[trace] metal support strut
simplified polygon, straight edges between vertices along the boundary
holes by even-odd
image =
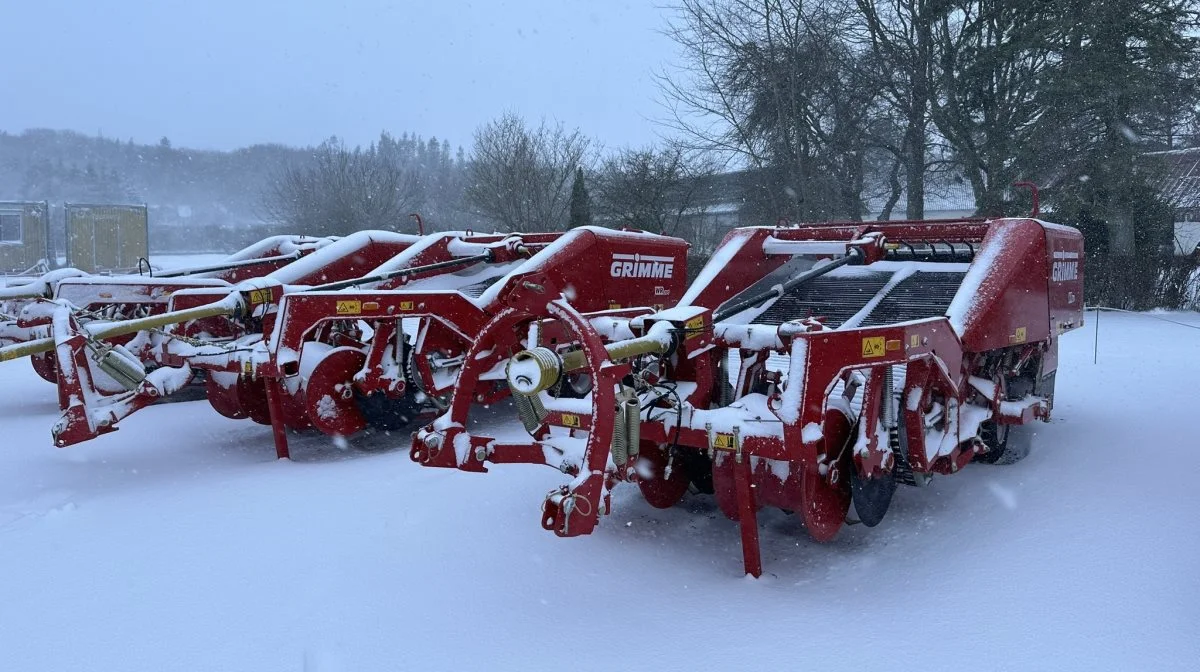
[[[268,378],[264,381],[273,436],[277,454],[277,459],[290,459],[288,444],[284,422],[284,414],[282,406],[283,382],[281,378]]]
[[[734,475],[745,572],[758,579],[762,573],[762,565],[756,509],[753,487],[753,471],[749,457],[743,454],[739,433],[735,427],[734,436],[735,447],[734,460]]]

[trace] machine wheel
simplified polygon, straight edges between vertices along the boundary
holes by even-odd
[[[34,370],[42,379],[53,384],[57,384],[57,377],[58,369],[56,356],[53,351],[48,353],[40,353],[32,355],[30,360]]]
[[[378,393],[371,395],[363,395],[356,392],[355,401],[368,426],[384,431],[395,431],[404,429],[411,426],[418,419],[421,408],[414,400],[415,395],[406,392],[401,398],[394,398],[382,393]]]
[[[851,478],[851,493],[856,513],[860,522],[869,527],[877,526],[884,519],[897,486],[894,471],[868,478],[861,476],[856,469]],[[897,432],[899,444],[896,449],[907,456],[907,442],[905,432],[901,429]],[[857,435],[858,427],[857,422],[852,435]]]
[[[356,399],[357,394],[353,389],[353,378],[366,362],[366,354],[354,347],[339,347],[329,350],[315,366],[305,382],[305,407],[303,413],[319,430],[329,435],[350,436],[365,428],[368,423]]]
[[[851,501],[851,483],[854,464],[850,450],[843,450],[837,463],[841,476],[837,482],[831,484],[814,468],[806,468],[800,476],[801,508],[800,512],[809,535],[818,542],[826,542],[834,538],[845,522]],[[827,423],[825,440],[839,447],[847,444],[854,426],[850,419],[833,409],[827,409],[827,417],[839,416],[841,420],[835,423]]]
[[[694,450],[681,450],[676,457],[676,465],[682,463],[696,492],[709,495],[714,494],[713,465],[711,458],[702,452]]]
[[[1000,424],[993,421],[988,421],[982,424],[980,439],[988,446],[988,450],[975,456],[973,461],[989,464],[1005,465],[1017,463],[1031,452],[1033,431],[1030,427],[1023,425]]]
[[[817,542],[826,542],[832,540],[845,522],[851,501],[849,478],[844,478],[839,484],[831,485],[827,483],[824,476],[814,469],[806,469],[801,477],[802,508],[801,513],[808,534]]]
[[[859,521],[868,527],[873,527],[882,522],[888,510],[897,485],[894,474],[890,473],[869,478],[862,477],[856,472],[852,475],[851,488],[852,499]]]
[[[239,394],[240,374],[229,372],[211,372],[205,379],[206,396],[212,408],[225,417],[233,419],[244,419],[249,416],[242,407]]]
[[[1004,465],[1016,463],[1028,455],[1031,449],[1033,431],[1031,427],[1024,425],[1001,424],[992,419],[981,424],[979,439],[989,448],[986,452],[975,455],[971,460],[975,462]],[[1037,388],[1036,381],[1029,373],[1021,376],[1003,379],[1004,400],[1014,401],[1034,392]],[[1033,371],[1040,370],[1040,362],[1032,366]]]
[[[668,461],[669,446],[663,446],[643,440],[640,447],[637,469],[640,479],[638,484],[643,496],[650,505],[656,508],[670,508],[680,501],[689,488],[690,480],[684,461],[677,457],[672,464],[672,472],[669,478],[663,478]]]
[[[213,372],[205,381],[207,397],[210,404],[219,414],[232,419],[243,419],[248,417],[258,424],[271,425],[269,409],[266,398],[265,385],[261,379],[251,380],[239,374],[224,372]],[[227,388],[217,383],[225,375],[236,376],[236,381]]]
[[[239,382],[237,388],[239,402],[243,410],[251,420],[258,424],[268,426],[272,425],[270,410],[264,380],[260,378],[252,380],[245,377],[239,377]]]

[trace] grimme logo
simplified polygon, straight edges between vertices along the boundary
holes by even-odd
[[[1078,279],[1078,253],[1069,251],[1056,251],[1052,254],[1055,260],[1052,265],[1052,276],[1051,280],[1054,282],[1073,281]]]
[[[669,279],[673,277],[673,257],[648,256],[637,254],[614,254],[610,270],[612,277],[623,278],[654,278]]]

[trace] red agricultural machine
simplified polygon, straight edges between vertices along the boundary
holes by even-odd
[[[581,229],[565,234],[476,235],[453,233],[427,235],[381,264],[374,258],[371,272],[330,281],[328,259],[342,240],[302,260],[310,270],[322,269],[321,285],[309,274],[285,280],[276,274],[240,283],[235,289],[203,288],[175,291],[164,314],[94,327],[81,325],[61,310],[54,315],[54,338],[24,345],[24,349],[52,348],[59,367],[73,374],[59,376],[60,404],[65,412],[53,431],[56,445],[65,446],[115,430],[118,420],[175,392],[203,370],[209,403],[222,415],[273,425],[279,457],[288,456],[286,431],[315,427],[332,435],[347,436],[368,426],[389,430],[406,425],[426,409],[444,407],[465,353],[479,329],[490,319],[505,289],[515,283],[534,288],[545,277],[573,293],[585,310],[612,309],[613,314],[627,317],[637,312],[617,308],[615,297],[635,298],[649,306],[669,306],[683,294],[686,242],[642,233]],[[602,258],[639,255],[654,253],[660,274],[649,282],[633,273],[619,282],[600,277]],[[502,374],[480,387],[481,394],[500,397],[507,393]],[[106,348],[96,342],[136,333],[122,349]],[[138,359],[155,361],[157,368],[147,372]],[[118,385],[97,385],[103,374]],[[375,257],[358,250],[353,258]]]
[[[30,355],[42,376],[57,383],[63,419],[56,428],[56,445],[65,446],[111,430],[118,418],[183,389],[194,380],[190,370],[184,375],[163,366],[168,344],[193,343],[226,343],[261,334],[262,311],[243,310],[232,298],[260,287],[285,287],[355,278],[411,247],[420,237],[380,231],[367,231],[336,239],[267,240],[251,249],[260,255],[253,263],[228,262],[216,265],[224,278],[179,278],[162,274],[155,277],[88,277],[64,279],[57,283],[55,299],[36,299],[23,310],[21,320],[33,337],[0,348],[0,362]],[[209,305],[208,310],[173,311],[177,300],[190,294],[224,300],[225,312]],[[150,385],[154,397],[128,394],[141,380],[163,380],[162,386]],[[112,406],[114,412],[89,420],[86,406]],[[162,327],[189,321],[170,336]],[[284,254],[268,254],[285,245]],[[59,375],[64,364],[71,375]]]
[[[268,274],[330,243],[336,239],[298,236],[274,236],[261,241],[210,265],[156,271],[147,265],[146,274],[110,275],[92,275],[70,268],[52,271],[21,285],[0,288],[0,346],[49,337],[53,311],[60,305],[70,305],[76,319],[83,323],[94,321],[113,322],[159,314],[166,310],[169,297],[181,289],[201,287],[228,287],[239,281]],[[56,379],[55,359],[46,352],[30,356],[34,369],[43,379],[53,383]]]
[[[402,288],[303,292],[283,296],[268,345],[269,360],[256,370],[265,381],[278,456],[288,456],[285,428],[311,425],[330,435],[348,436],[368,426],[386,430],[404,427],[422,415],[444,411],[453,393],[466,395],[480,403],[492,403],[509,395],[502,369],[491,368],[475,378],[469,389],[455,383],[480,332],[496,315],[506,313],[512,294],[553,292],[556,299],[611,320],[623,320],[672,305],[682,296],[686,281],[686,241],[642,232],[582,227],[560,234],[518,234],[508,237],[446,240],[445,252],[477,265],[456,273],[408,281]],[[563,376],[562,394],[581,397],[590,387],[589,377]],[[475,350],[475,364],[496,364],[499,360]]]
[[[675,308],[623,318],[588,312],[560,297],[569,291],[552,278],[513,285],[499,300],[466,354],[449,410],[415,434],[410,457],[422,465],[485,473],[488,463],[533,463],[558,468],[572,479],[546,496],[541,508],[542,526],[560,536],[588,535],[611,508],[610,491],[620,481],[635,483],[651,506],[671,507],[690,490],[713,494],[722,511],[740,525],[746,573],[762,574],[756,510],[768,505],[799,514],[812,539],[832,539],[851,514],[868,527],[881,523],[898,484],[922,487],[936,474],[953,474],[971,462],[1015,462],[1030,448],[1020,426],[1049,419],[1053,401],[1059,335],[1083,325],[1082,238],[1077,230],[1032,219],[830,224],[743,228],[731,232]],[[481,388],[501,376],[507,383],[527,438],[473,433],[467,420]],[[584,374],[594,382],[582,399],[562,393],[565,379]]]

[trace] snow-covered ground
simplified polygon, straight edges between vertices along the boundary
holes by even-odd
[[[0,366],[0,669],[28,671],[327,670],[1196,670],[1200,661],[1200,332],[1140,315],[1102,315],[1099,365],[1092,365],[1092,313],[1087,329],[1064,336],[1054,422],[1040,427],[1033,455],[1013,467],[974,465],[925,489],[901,488],[888,519],[874,530],[848,526],[830,545],[808,541],[794,516],[763,512],[764,579],[744,579],[736,526],[699,496],[668,512],[651,509],[630,486],[618,489],[614,511],[590,538],[558,539],[538,526],[541,497],[564,478],[553,470],[524,466],[498,467],[486,475],[420,468],[408,460],[406,438],[376,436],[342,450],[317,435],[293,441],[294,462],[275,461],[268,428],[218,417],[203,401],[154,406],[121,423],[121,431],[67,450],[52,448],[48,429],[57,413],[53,390],[20,361]],[[1200,326],[1200,314],[1162,316]]]

